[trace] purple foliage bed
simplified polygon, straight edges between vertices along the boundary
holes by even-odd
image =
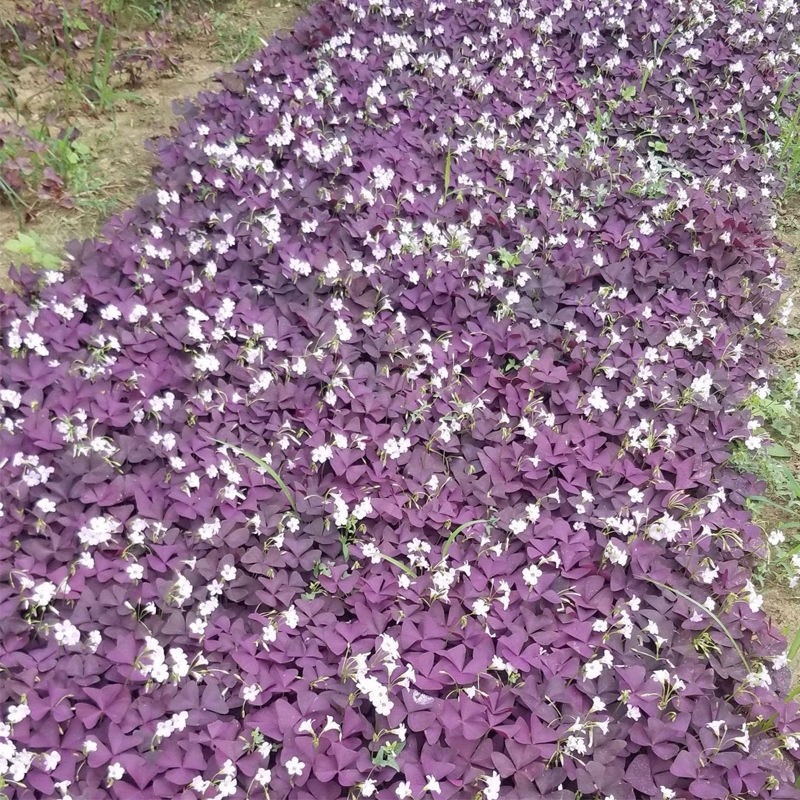
[[[177,138],[161,144],[157,191],[108,227],[105,241],[76,245],[68,274],[20,272],[20,293],[0,297],[0,484],[0,637],[0,764],[7,798],[167,798],[583,800],[792,798],[800,740],[799,706],[781,700],[789,685],[785,641],[760,608],[748,571],[764,545],[742,504],[755,485],[725,465],[733,441],[759,445],[739,404],[765,383],[764,360],[782,282],[769,215],[779,186],[769,166],[784,81],[793,69],[794,7],[780,2],[385,0],[326,1],[188,110]]]

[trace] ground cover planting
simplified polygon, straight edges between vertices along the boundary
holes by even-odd
[[[788,693],[787,643],[763,612],[752,569],[769,545],[744,505],[761,487],[727,460],[734,449],[758,452],[769,443],[750,399],[768,384],[766,355],[785,310],[774,214],[781,120],[791,118],[797,11],[792,3],[531,0],[517,3],[323,0],[288,34],[277,37],[187,109],[178,135],[160,143],[156,190],[107,225],[102,239],[73,245],[67,271],[19,269],[16,293],[1,295],[0,547],[5,580],[0,590],[0,765],[7,798],[400,798],[667,800],[799,797],[800,712]]]

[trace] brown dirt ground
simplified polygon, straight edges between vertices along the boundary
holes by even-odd
[[[142,101],[118,103],[114,116],[78,116],[71,120],[94,155],[93,172],[103,180],[102,196],[113,199],[115,208],[123,209],[151,185],[151,171],[155,163],[154,155],[144,147],[146,140],[166,135],[176,121],[172,108],[175,101],[193,97],[203,90],[214,88],[214,75],[230,68],[232,64],[219,60],[214,50],[212,34],[201,25],[198,35],[178,46],[179,65],[176,74],[147,83],[135,91]],[[86,238],[95,234],[104,221],[104,215],[91,207],[78,207],[73,209],[45,208],[22,227],[24,231],[36,235],[48,249],[58,253],[69,240]],[[303,8],[295,1],[273,6],[261,0],[241,0],[236,6],[235,16],[245,24],[255,25],[264,39],[277,30],[290,27]],[[16,234],[21,228],[11,208],[0,206],[0,287],[9,288],[8,269],[13,257],[1,245]],[[39,95],[46,86],[47,78],[33,67],[27,67],[18,77],[18,95],[34,109]],[[14,0],[0,0],[0,20],[13,18]]]

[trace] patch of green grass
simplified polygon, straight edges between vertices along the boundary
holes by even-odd
[[[33,219],[43,210],[56,207],[68,208],[72,214],[105,217],[118,205],[118,201],[96,167],[94,153],[73,129],[54,133],[44,126],[31,130],[18,126],[9,126],[0,130],[0,205],[8,205],[14,210],[20,225]]]
[[[20,217],[24,209],[29,214],[38,206],[46,202],[67,203],[73,190],[84,191],[90,183],[89,163],[91,156],[87,147],[69,130],[54,135],[45,125],[29,130],[20,126],[7,126],[0,130],[0,201],[11,205]]]
[[[213,15],[213,26],[215,37],[215,48],[221,58],[226,61],[236,62],[263,46],[264,37],[262,29],[257,23],[252,21],[251,13],[238,4],[234,3],[223,9],[216,11]]]
[[[778,170],[785,182],[787,192],[796,192],[800,187],[800,73],[795,73],[786,79],[773,107],[773,113],[780,129],[780,134],[777,141],[768,141],[767,147],[774,148],[774,158]],[[787,116],[783,111],[784,103],[791,99],[794,110],[791,116]]]
[[[63,261],[61,254],[54,251],[47,246],[37,234],[20,231],[14,238],[5,241],[3,248],[12,255],[14,261],[32,266],[50,270],[57,270],[61,268]]]
[[[111,15],[121,23],[142,22],[150,24],[172,13],[173,7],[173,0],[104,0],[102,7],[104,11]]]
[[[768,557],[754,569],[754,578],[760,586],[770,582],[787,583],[800,572],[793,564],[793,557],[800,555],[800,456],[800,372],[780,371],[770,383],[770,394],[764,398],[753,395],[747,404],[755,419],[760,420],[771,442],[762,447],[750,450],[743,441],[735,443],[731,460],[732,465],[744,471],[752,472],[767,485],[763,495],[749,498],[748,503],[755,520],[767,533]]]

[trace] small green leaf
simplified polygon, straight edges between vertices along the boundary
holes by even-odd
[[[776,458],[790,458],[792,454],[787,448],[782,445],[774,443],[766,448],[766,454]]]
[[[800,628],[795,633],[788,650],[788,655],[790,659],[794,659],[800,649]]]
[[[378,767],[388,767],[397,771],[401,770],[395,756],[403,749],[404,744],[400,742],[393,742],[382,745],[372,758],[372,763]]]
[[[381,558],[390,563],[396,566],[406,573],[409,577],[416,578],[416,574],[412,568],[404,564],[398,560],[391,556],[381,553]]]
[[[19,232],[16,237],[7,241],[4,246],[9,252],[18,253],[30,253],[37,247],[37,241],[30,234],[23,232]]]
[[[444,178],[444,189],[443,200],[446,200],[449,192],[451,172],[451,161],[452,155],[450,149],[448,148],[445,161]]]
[[[491,519],[479,519],[466,522],[459,526],[451,532],[444,544],[442,551],[442,558],[445,558],[451,546],[459,534],[468,527],[482,523],[491,524]]]

